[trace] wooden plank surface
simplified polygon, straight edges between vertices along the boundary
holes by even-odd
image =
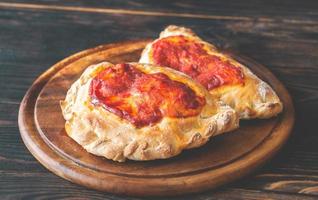
[[[152,6],[154,2],[142,1],[117,2],[113,1],[94,2],[89,5],[84,1],[77,2],[73,1],[10,1],[10,6],[0,1],[0,85],[2,89],[0,100],[0,199],[39,198],[63,198],[67,197],[105,199],[136,199],[138,198],[121,197],[85,189],[63,180],[47,171],[31,156],[22,143],[17,125],[17,117],[19,104],[27,89],[38,75],[50,66],[65,57],[78,51],[104,43],[150,37],[154,38],[163,27],[169,24],[175,24],[188,26],[196,30],[204,39],[235,50],[254,59],[268,67],[287,86],[293,97],[296,110],[296,127],[292,137],[279,155],[255,174],[243,180],[215,191],[175,199],[262,199],[266,198],[279,199],[314,199],[318,193],[318,136],[315,130],[318,108],[318,37],[317,4],[313,1],[303,1],[279,3],[275,2],[264,5],[259,2],[216,3],[189,1],[182,3],[165,1],[159,6]],[[192,14],[208,16],[222,16],[218,18],[174,16],[162,16],[120,13],[118,9],[126,9],[151,12],[167,12]],[[88,12],[69,9],[48,9],[55,6],[93,8],[111,8],[110,12]],[[41,5],[48,5],[41,8],[27,7],[19,3]],[[247,17],[245,18],[233,18],[232,16]]]
[[[19,6],[27,6],[21,4],[27,4],[29,5],[34,4],[38,6],[47,5],[53,9],[55,7],[66,6],[67,8],[74,7],[78,8],[79,7],[88,9],[93,7],[96,11],[104,9],[116,9],[112,12],[120,12],[120,10],[132,10],[145,12],[149,11],[153,12],[170,13],[175,13],[196,14],[225,17],[236,16],[241,19],[248,17],[255,18],[261,16],[268,20],[282,16],[284,21],[291,17],[294,21],[296,18],[303,19],[313,19],[313,17],[317,17],[313,11],[317,10],[318,6],[315,2],[315,0],[293,1],[286,0],[267,2],[261,0],[233,1],[229,0],[221,1],[216,1],[202,0],[195,2],[192,0],[174,1],[168,0],[161,0],[160,3],[155,0],[132,0],[128,1],[120,0],[95,0],[87,1],[67,0],[69,1],[61,0],[11,0],[9,4],[20,3]]]

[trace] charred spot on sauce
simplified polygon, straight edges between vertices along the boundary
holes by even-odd
[[[194,91],[186,85],[180,82],[172,80],[166,75],[162,73],[147,74],[136,68],[130,64],[117,64],[98,73],[91,81],[89,89],[89,94],[93,104],[102,106],[107,110],[122,118],[126,119],[137,127],[140,127],[153,124],[159,121],[164,117],[184,118],[197,115],[201,112],[202,108],[205,104],[205,98],[196,95]]]
[[[172,68],[183,72],[187,74],[199,82],[209,90],[223,85],[242,84],[244,83],[244,77],[241,68],[236,66],[225,60],[215,55],[208,54],[208,52],[204,48],[204,44],[196,42],[192,39],[181,35],[179,36],[170,36],[159,40],[154,43],[152,47],[153,47],[152,54],[155,64]]]

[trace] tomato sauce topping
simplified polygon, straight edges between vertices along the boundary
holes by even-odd
[[[234,84],[243,84],[244,80],[243,74],[240,68],[234,65],[218,56],[209,54],[204,48],[204,44],[196,42],[192,39],[181,35],[179,36],[170,36],[159,40],[153,44],[153,50],[152,54],[155,64],[172,68],[178,70],[187,74],[199,82],[209,90],[223,85]]]
[[[147,74],[136,68],[130,64],[118,64],[111,67],[107,68],[100,72],[92,79],[89,90],[89,94],[93,104],[101,105],[107,110],[133,123],[136,127],[140,127],[153,124],[159,121],[164,117],[183,118],[198,115],[205,103],[205,98],[196,95],[194,91],[186,85],[180,82],[172,80],[166,75],[162,73]]]

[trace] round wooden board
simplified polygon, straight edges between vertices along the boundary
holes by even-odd
[[[236,59],[245,64],[256,74],[271,85],[280,97],[284,104],[284,111],[277,117],[266,120],[259,120],[241,121],[239,130],[212,138],[210,142],[202,147],[185,151],[180,155],[170,159],[140,162],[134,161],[128,161],[124,163],[117,163],[88,153],[79,145],[65,134],[64,122],[59,105],[59,101],[65,98],[66,92],[71,85],[80,75],[87,66],[104,61],[115,63],[131,61],[138,61],[141,51],[150,40],[128,42],[104,45],[78,53],[67,58],[53,66],[39,77],[27,92],[21,104],[19,114],[19,127],[24,143],[33,155],[48,169],[58,175],[75,183],[99,190],[115,193],[138,196],[169,196],[197,192],[213,188],[237,179],[249,173],[261,165],[275,154],[288,138],[294,123],[294,111],[291,99],[285,87],[276,79],[274,75],[261,65],[247,58],[233,55]]]

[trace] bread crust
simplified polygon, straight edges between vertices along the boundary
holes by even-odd
[[[133,160],[144,160],[165,159],[179,154],[182,150],[201,146],[207,142],[211,137],[234,129],[238,127],[238,117],[232,108],[212,97],[207,90],[187,76],[180,72],[168,68],[152,66],[148,64],[130,63],[145,73],[153,73],[160,72],[165,74],[171,79],[184,83],[192,89],[199,95],[206,99],[206,104],[204,105],[200,114],[194,117],[178,118],[173,118],[165,117],[159,122],[151,126],[146,126],[137,128],[129,122],[108,111],[102,107],[92,104],[89,94],[89,86],[92,79],[97,73],[106,68],[112,66],[112,63],[104,62],[99,64],[93,65],[87,68],[81,76],[71,87],[67,93],[65,100],[60,103],[63,115],[66,121],[65,126],[67,134],[90,153],[120,162],[125,161],[126,158]]]
[[[147,45],[143,51],[139,63],[148,63],[153,64],[154,62],[152,55],[152,44],[161,39],[167,37],[181,35],[194,39],[197,43],[202,43],[209,54],[217,56],[228,61],[232,64],[241,68],[244,75],[244,85],[226,85],[215,88],[209,91],[213,96],[223,101],[235,109],[241,119],[264,118],[269,118],[275,116],[281,112],[283,108],[283,105],[278,96],[270,86],[259,78],[249,69],[229,56],[221,53],[214,45],[204,41],[194,33],[191,29],[170,25],[160,33],[160,37]]]

